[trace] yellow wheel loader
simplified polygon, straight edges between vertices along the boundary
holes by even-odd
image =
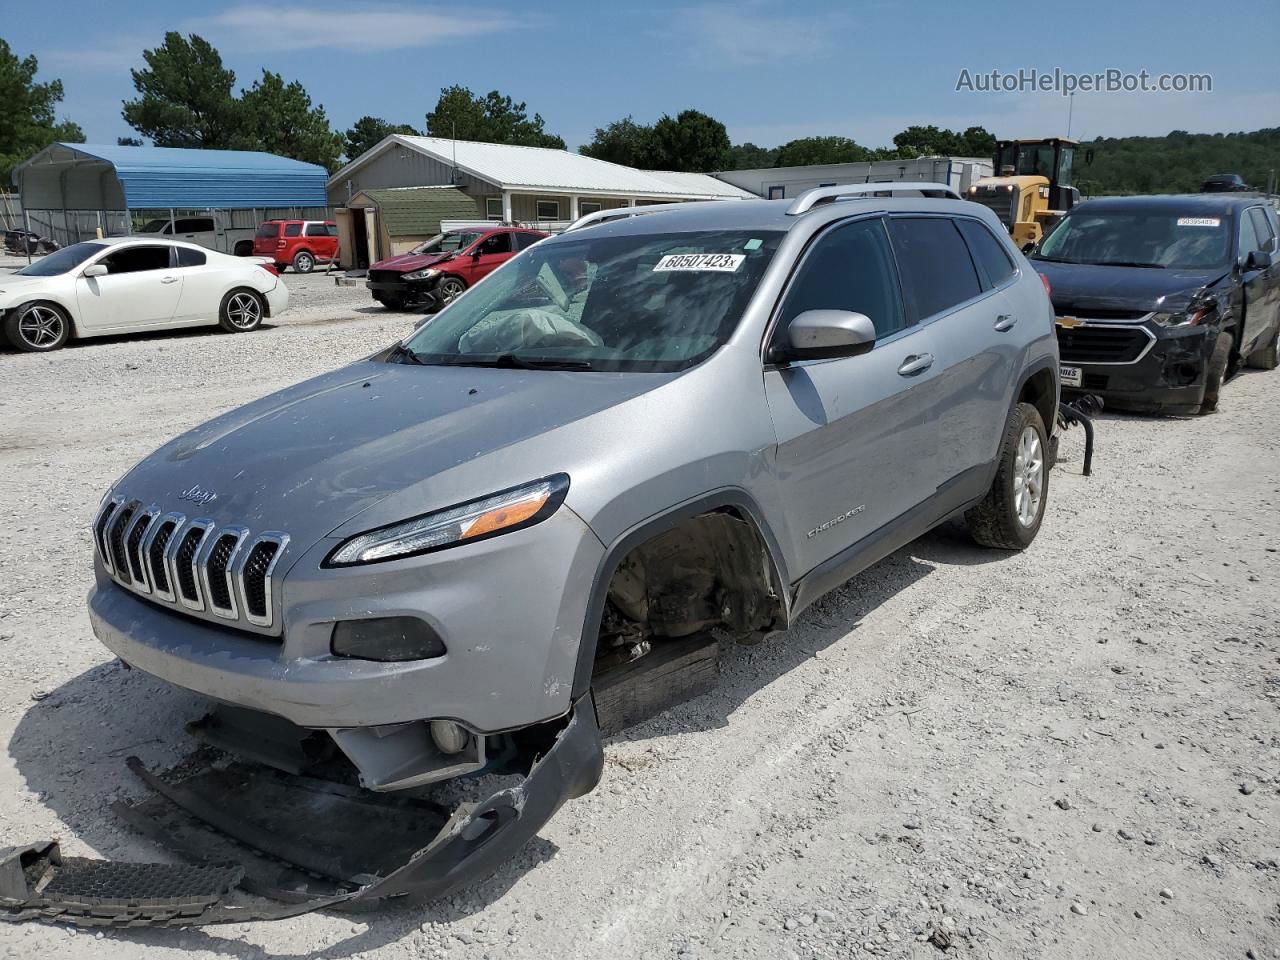
[[[1072,171],[1078,142],[1064,137],[1035,140],[1006,140],[997,142],[994,163],[995,176],[980,179],[969,188],[967,198],[991,208],[1010,232],[1015,242],[1025,250],[1036,245],[1063,214],[1079,201],[1079,190],[1072,185]],[[1092,151],[1087,151],[1086,160],[1092,160]]]

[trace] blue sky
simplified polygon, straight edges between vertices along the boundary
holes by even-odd
[[[166,30],[199,33],[216,45],[246,87],[266,68],[302,82],[340,130],[365,113],[421,127],[442,86],[459,82],[479,93],[495,88],[527,102],[572,148],[590,139],[594,128],[628,114],[643,122],[693,106],[724,121],[733,140],[772,146],[803,135],[838,134],[878,147],[910,123],[960,128],[979,123],[1002,137],[1064,134],[1068,100],[1055,93],[957,93],[960,70],[1130,71],[1210,73],[1214,91],[1194,94],[1082,93],[1075,97],[1072,134],[1084,137],[1245,130],[1280,124],[1275,17],[1262,29],[1250,30],[1233,14],[1209,28],[1204,0],[1077,2],[1065,5],[956,3],[931,0],[909,3],[654,2],[641,6],[572,0],[511,4],[496,0],[424,3],[402,0],[251,3],[49,0],[10,11],[1,34],[19,54],[39,57],[42,79],[61,77],[67,92],[61,112],[81,125],[92,143],[131,133],[120,117],[120,101],[134,95],[128,68],[141,65],[141,50],[159,44]]]

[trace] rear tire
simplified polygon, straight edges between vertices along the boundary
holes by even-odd
[[[315,258],[309,251],[300,251],[294,257],[292,263],[295,272],[302,274],[310,273],[314,269],[315,263]]]
[[[49,302],[34,301],[22,304],[9,312],[4,321],[3,330],[5,337],[16,350],[24,352],[48,352],[61,348],[69,338],[71,330],[70,318],[62,308]]]
[[[1224,332],[1218,335],[1206,372],[1206,382],[1204,396],[1199,411],[1200,415],[1210,414],[1217,411],[1221,387],[1226,377],[1232,347],[1234,342],[1232,335]]]
[[[1247,358],[1246,363],[1248,367],[1264,370],[1274,370],[1280,363],[1280,325],[1271,337],[1268,343],[1255,349]]]
[[[979,545],[1006,550],[1023,550],[1034,540],[1041,525],[1048,498],[1049,466],[1049,443],[1046,429],[1038,410],[1029,403],[1018,403],[1009,418],[1001,442],[998,466],[992,485],[983,501],[966,512],[965,520],[972,537]]]
[[[233,255],[239,257],[247,257],[253,255],[253,242],[248,240],[236,242],[233,249]]]
[[[261,295],[255,291],[242,288],[230,292],[223,299],[219,313],[219,324],[223,330],[234,333],[247,332],[258,329],[266,313],[265,303]]]

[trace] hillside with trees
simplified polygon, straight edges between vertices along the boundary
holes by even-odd
[[[1280,175],[1280,126],[1251,132],[1207,134],[1194,134],[1179,130],[1162,137],[1100,138],[1082,143],[1077,155],[1076,184],[1084,194],[1142,194],[1196,192],[1204,178],[1219,173],[1238,173],[1252,186],[1264,190],[1273,171]],[[1093,150],[1093,163],[1085,165],[1082,158],[1087,150]]]

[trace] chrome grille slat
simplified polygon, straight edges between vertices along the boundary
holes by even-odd
[[[107,573],[117,584],[149,599],[205,619],[215,618],[258,630],[277,626],[273,585],[274,571],[289,542],[288,535],[274,530],[255,534],[244,526],[218,526],[209,518],[189,518],[181,512],[164,512],[160,505],[114,495],[101,505],[91,528],[96,552]]]

